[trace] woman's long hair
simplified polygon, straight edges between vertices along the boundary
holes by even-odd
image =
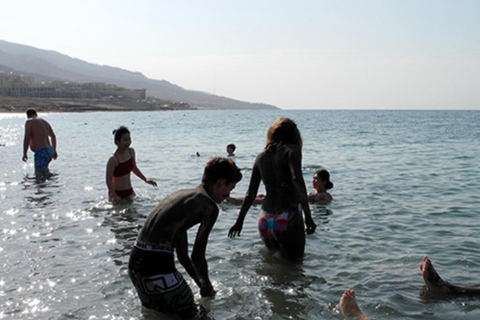
[[[296,123],[292,120],[288,118],[278,118],[270,127],[267,133],[267,140],[265,150],[269,152],[275,150],[279,147],[286,144],[293,144],[302,147],[303,144],[302,139],[300,132],[297,127]]]

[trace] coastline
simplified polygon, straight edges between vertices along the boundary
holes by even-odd
[[[186,103],[173,102],[157,100],[151,100],[135,101],[115,98],[105,99],[76,99],[54,98],[15,97],[4,96],[0,96],[0,113],[24,113],[28,108],[33,108],[40,112],[93,112],[97,111],[106,112],[133,111],[160,111],[183,110],[198,110],[193,107]]]

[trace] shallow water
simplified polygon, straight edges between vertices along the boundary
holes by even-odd
[[[143,221],[160,200],[173,191],[198,185],[206,162],[211,156],[224,155],[227,143],[237,144],[235,160],[245,175],[232,194],[241,197],[246,190],[254,158],[263,148],[268,126],[281,115],[296,120],[304,139],[303,168],[308,190],[315,170],[322,165],[331,172],[333,204],[311,206],[318,228],[315,234],[307,237],[306,255],[301,263],[289,263],[264,249],[257,230],[258,207],[253,207],[247,216],[241,238],[228,239],[227,234],[238,213],[238,206],[222,203],[220,216],[212,232],[207,250],[210,275],[217,293],[215,299],[200,299],[209,310],[208,319],[339,319],[338,302],[344,290],[355,289],[360,308],[374,319],[480,319],[480,300],[467,298],[437,299],[425,294],[419,267],[424,255],[429,256],[440,275],[456,284],[470,285],[480,283],[480,251],[477,239],[480,229],[478,222],[480,179],[480,111],[272,111],[198,111],[60,114],[42,114],[53,126],[57,134],[59,159],[50,165],[53,176],[44,181],[34,178],[32,152],[27,165],[21,161],[25,115],[0,115],[0,157],[2,164],[0,171],[0,266],[0,319],[170,319],[165,316],[142,310],[126,272],[129,251]],[[113,207],[106,202],[105,169],[106,161],[115,148],[111,131],[123,123],[130,128],[139,167],[146,176],[157,181],[160,187],[154,188],[133,177],[133,186],[138,196],[137,202]],[[198,289],[189,281],[199,301]]]

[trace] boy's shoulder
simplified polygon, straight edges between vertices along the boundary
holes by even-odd
[[[197,201],[209,203],[210,202],[214,204],[214,200],[210,197],[204,189],[200,187],[196,187],[198,188],[185,189],[179,190],[173,193],[170,196],[165,199],[166,201],[168,198],[173,199],[183,200],[184,204],[190,204],[193,202],[197,202]]]

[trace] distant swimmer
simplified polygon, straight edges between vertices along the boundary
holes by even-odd
[[[344,318],[348,320],[370,320],[372,319],[362,313],[358,305],[355,298],[355,292],[352,290],[346,290],[343,294],[340,301],[339,306],[340,311]]]
[[[438,274],[434,268],[433,265],[426,255],[424,258],[424,263],[420,264],[420,268],[422,272],[422,276],[428,290],[435,293],[440,294],[459,296],[480,296],[480,287],[462,287],[454,285],[442,279]]]
[[[229,231],[228,236],[232,238],[240,236],[246,214],[255,200],[261,181],[265,185],[266,193],[259,215],[258,224],[261,238],[268,248],[280,251],[283,258],[291,260],[301,258],[304,253],[306,239],[305,232],[312,235],[316,229],[316,225],[312,218],[307,196],[306,188],[303,176],[301,163],[302,155],[302,138],[295,122],[288,118],[280,118],[272,124],[268,130],[265,149],[257,157],[253,165],[251,178],[247,192],[236,221]]]
[[[36,172],[44,173],[47,172],[49,164],[52,159],[56,160],[58,156],[56,148],[56,136],[50,124],[42,118],[38,117],[37,113],[35,109],[28,109],[26,112],[28,118],[25,124],[25,132],[23,148],[23,155],[22,159],[25,163],[28,159],[28,146],[34,153],[34,160]]]
[[[333,199],[330,193],[326,191],[333,188],[333,184],[330,180],[330,175],[328,171],[323,168],[319,168],[321,169],[317,170],[313,177],[313,187],[315,191],[309,194],[308,198],[310,202],[331,202]]]
[[[161,201],[148,217],[138,236],[131,253],[128,265],[129,275],[135,287],[143,306],[161,312],[179,315],[183,318],[199,317],[206,312],[195,304],[192,290],[175,266],[175,260],[178,260],[188,274],[198,286],[202,297],[215,295],[215,291],[210,280],[208,266],[206,258],[206,250],[209,236],[219,214],[218,204],[225,200],[243,176],[235,163],[231,159],[223,158],[211,158],[205,167],[201,183],[197,188],[180,190],[171,194]],[[187,236],[187,231],[197,225],[198,226],[190,257],[188,253],[189,247]],[[176,251],[177,259],[173,258]]]
[[[231,144],[227,145],[226,149],[228,157],[232,157],[236,155],[234,153],[236,149],[236,148],[235,144]]]
[[[117,149],[109,159],[107,163],[106,174],[106,182],[108,189],[108,199],[114,204],[118,204],[123,198],[131,201],[136,196],[131,184],[130,173],[132,172],[143,181],[151,185],[156,187],[157,183],[154,181],[146,178],[137,166],[135,156],[135,150],[130,148],[131,142],[130,132],[127,127],[122,126],[113,131],[115,144],[117,145]]]

